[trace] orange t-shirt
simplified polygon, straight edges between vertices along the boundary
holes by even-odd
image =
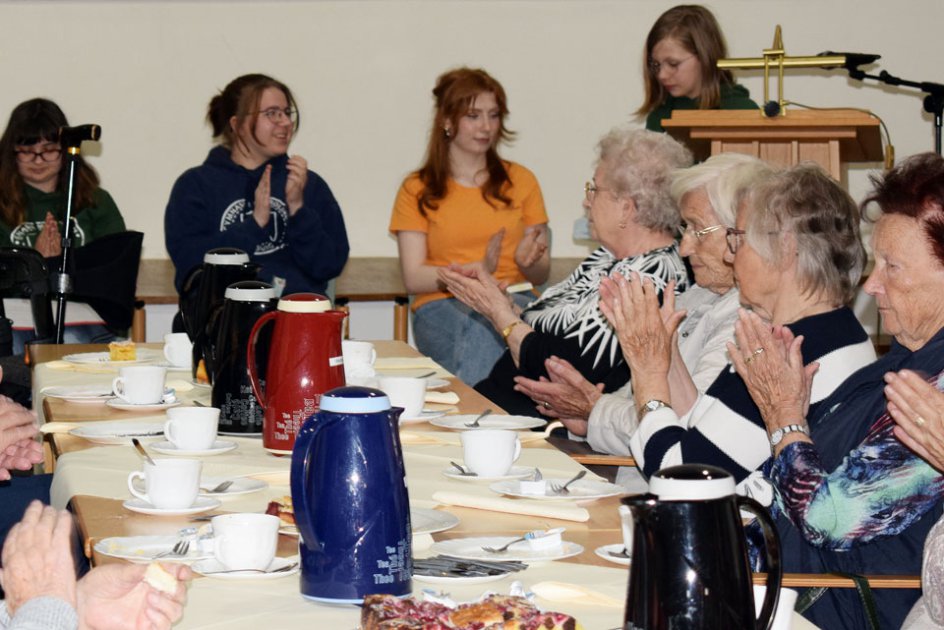
[[[488,240],[504,226],[505,232],[495,276],[498,280],[513,283],[524,282],[525,278],[514,262],[514,254],[527,226],[546,224],[548,220],[541,191],[536,178],[528,169],[515,163],[505,162],[511,185],[506,191],[512,200],[509,208],[496,201],[497,209],[484,200],[481,188],[469,188],[449,180],[445,196],[434,210],[428,210],[425,218],[419,211],[417,202],[423,186],[415,172],[406,178],[397,195],[389,227],[390,232],[409,231],[424,232],[427,236],[427,253],[425,264],[436,266],[446,266],[452,263],[466,264],[484,258]],[[451,297],[448,292],[418,294],[413,301],[413,310],[431,301]]]

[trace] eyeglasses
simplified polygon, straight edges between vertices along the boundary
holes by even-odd
[[[40,151],[22,150],[16,150],[15,153],[18,161],[22,163],[27,163],[34,162],[38,156],[45,162],[52,162],[58,159],[62,153],[61,148],[57,148]]]
[[[679,60],[668,59],[662,62],[660,62],[650,59],[647,65],[649,70],[654,76],[658,76],[664,65],[669,75],[676,73],[682,64],[696,56],[691,54],[689,57]]]
[[[682,222],[678,228],[678,233],[681,239],[687,234],[693,235],[696,239],[700,241],[707,235],[721,229],[725,229],[725,226],[721,225],[716,225],[707,227],[700,230],[693,230],[692,227]]]
[[[587,202],[592,204],[595,198],[596,192],[606,192],[612,189],[598,187],[594,182],[586,182],[584,188],[586,198]]]
[[[281,122],[283,119],[288,120],[294,123],[297,118],[297,111],[291,108],[286,108],[284,109],[273,107],[258,112],[258,114],[263,116],[273,123]]]
[[[743,230],[732,228],[727,228],[726,233],[726,240],[728,249],[732,255],[737,253],[740,245],[742,237],[747,233]]]

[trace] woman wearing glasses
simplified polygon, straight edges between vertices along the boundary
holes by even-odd
[[[636,113],[640,116],[646,115],[646,128],[655,131],[663,131],[662,120],[671,117],[672,110],[713,109],[757,109],[757,105],[751,100],[747,89],[735,82],[731,72],[717,68],[717,61],[728,56],[724,37],[714,16],[708,9],[699,5],[679,5],[668,10],[659,17],[648,34],[644,53],[645,101]]]
[[[205,251],[219,247],[234,247],[247,252],[252,260],[262,266],[259,278],[273,284],[279,292],[326,292],[328,281],[340,274],[348,258],[349,245],[341,210],[326,182],[308,168],[306,160],[299,155],[288,156],[288,147],[298,127],[297,107],[288,86],[261,73],[239,76],[210,101],[206,117],[221,145],[212,149],[204,163],[183,173],[174,185],[165,213],[165,243],[176,269],[175,283],[179,291],[189,272],[202,262]]]
[[[62,153],[58,137],[59,127],[69,126],[65,115],[56,103],[41,97],[23,102],[14,108],[0,142],[0,246],[34,248],[46,258],[60,256],[63,225],[66,212],[66,191],[68,172],[63,167]],[[124,221],[112,197],[100,187],[98,175],[79,155],[76,160],[72,233],[75,245],[80,247],[100,237],[125,230]],[[84,303],[70,302],[66,312],[65,340],[72,343],[95,343],[106,342],[114,338],[97,313]],[[6,316],[14,321],[14,355],[22,352],[23,344],[34,338],[32,315],[28,300],[4,300]]]

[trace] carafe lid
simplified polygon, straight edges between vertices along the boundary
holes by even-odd
[[[215,265],[240,265],[249,262],[249,257],[247,253],[237,248],[224,247],[209,250],[204,254],[203,262]]]
[[[385,393],[379,390],[360,386],[346,386],[333,389],[325,393],[321,398],[319,406],[321,411],[344,413],[371,413],[388,411],[392,408],[389,399]]]
[[[229,300],[249,302],[263,302],[268,301],[276,297],[274,289],[270,284],[256,280],[245,280],[230,284],[225,291],[225,298]]]
[[[649,492],[664,501],[705,500],[724,498],[735,494],[735,485],[733,477],[726,471],[717,467],[700,464],[683,464],[660,469],[651,477],[649,485]]]
[[[296,313],[318,313],[327,311],[331,309],[331,301],[325,296],[313,293],[295,293],[281,298],[278,303],[277,310],[285,312]]]

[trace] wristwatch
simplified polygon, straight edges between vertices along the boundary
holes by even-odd
[[[787,434],[797,432],[803,433],[808,436],[810,435],[808,427],[804,425],[795,424],[791,424],[775,430],[770,436],[769,441],[772,450],[780,443]]]
[[[509,324],[509,325],[502,329],[501,334],[507,345],[508,338],[514,328],[518,325],[523,323],[522,319],[517,319]]]
[[[663,408],[670,408],[669,404],[663,401],[656,399],[651,399],[639,408],[638,415],[638,420],[641,421],[645,416],[647,414],[652,411]]]

